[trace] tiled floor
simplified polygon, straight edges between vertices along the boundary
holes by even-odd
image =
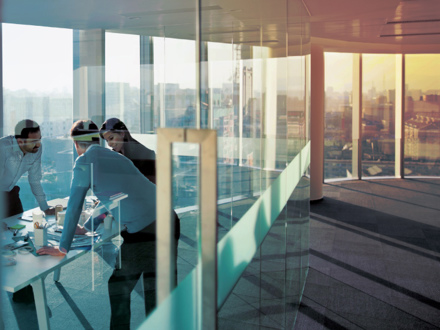
[[[310,244],[310,268],[295,328],[311,330],[318,329],[440,329],[440,180],[430,179],[383,179],[385,180],[350,181],[328,184],[324,187],[324,201],[311,205]]]

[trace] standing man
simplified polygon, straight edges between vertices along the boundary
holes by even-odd
[[[89,120],[79,120],[73,124],[71,131],[78,157],[75,162],[70,194],[61,238],[59,247],[42,247],[37,253],[57,256],[66,254],[70,249],[74,234],[84,234],[88,231],[93,230],[99,225],[96,221],[99,217],[94,219],[89,218],[82,228],[78,224],[84,199],[88,190],[92,188],[93,192],[102,204],[111,204],[111,196],[120,193],[128,194],[120,203],[120,211],[113,214],[122,227],[121,235],[125,242],[120,246],[121,264],[118,264],[108,282],[111,311],[111,329],[130,329],[130,295],[140,277],[143,276],[144,284],[145,310],[147,315],[154,307],[156,298],[155,289],[156,259],[156,238],[155,231],[156,209],[156,186],[143,175],[127,157],[99,145],[99,132],[96,124]],[[175,227],[175,240],[176,247],[180,232],[180,226],[176,216]]]
[[[19,194],[20,189],[16,184],[24,173],[28,171],[28,180],[32,191],[41,209],[48,214],[54,214],[54,208],[49,208],[41,183],[42,174],[41,167],[41,157],[42,153],[41,134],[39,125],[34,121],[27,119],[19,122],[15,128],[15,136],[7,136],[0,139],[0,190],[4,196],[5,212],[2,216],[7,217],[17,214],[22,213],[23,209]]]

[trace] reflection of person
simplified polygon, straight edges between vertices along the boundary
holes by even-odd
[[[93,192],[103,205],[111,202],[111,196],[118,193],[123,193],[129,196],[120,202],[120,219],[118,216],[119,212],[115,212],[114,217],[120,221],[124,242],[121,246],[121,264],[117,265],[108,283],[111,308],[111,328],[129,328],[130,320],[130,294],[142,273],[147,274],[155,274],[156,261],[155,242],[155,231],[151,229],[155,225],[156,209],[156,186],[144,177],[128,158],[99,145],[99,135],[97,127],[93,122],[81,120],[73,124],[71,134],[79,156],[76,160],[73,172],[70,197],[68,203],[64,225],[59,247],[44,247],[38,250],[38,254],[62,255],[68,252],[71,246],[74,234],[85,234],[87,230],[92,230],[97,227],[96,219],[88,219],[82,228],[78,224],[84,199],[88,190],[92,185],[93,179]],[[145,286],[145,306],[147,314],[154,306],[156,297],[151,297],[149,288]],[[176,240],[180,233],[180,228],[175,228]]]
[[[7,217],[24,212],[19,195],[20,188],[16,185],[18,181],[24,173],[28,172],[28,180],[32,191],[41,209],[48,214],[54,214],[54,208],[49,208],[41,183],[42,176],[41,163],[42,149],[40,128],[38,124],[31,120],[28,119],[18,122],[15,128],[15,136],[7,136],[0,139],[0,188],[4,196],[5,208],[5,213],[3,216]]]
[[[131,160],[134,164],[148,179],[154,183],[156,182],[155,158],[155,152],[147,148],[132,137],[125,124],[117,118],[110,118],[103,123],[100,130],[101,137],[106,140],[108,144],[113,150],[122,154]]]

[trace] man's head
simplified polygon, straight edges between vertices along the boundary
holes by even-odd
[[[80,155],[84,153],[90,145],[95,144],[99,144],[99,131],[97,125],[93,121],[89,120],[78,120],[71,126],[70,134],[74,141],[78,154]]]
[[[41,145],[41,134],[39,125],[36,122],[29,119],[25,119],[17,123],[15,130],[15,137],[20,148],[24,154],[29,153],[37,153]]]

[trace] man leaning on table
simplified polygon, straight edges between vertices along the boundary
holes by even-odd
[[[42,173],[41,166],[42,147],[40,127],[36,122],[29,119],[25,119],[17,123],[15,130],[15,135],[6,136],[0,139],[0,188],[5,206],[0,217],[9,217],[18,214],[23,213],[23,207],[19,195],[20,188],[16,185],[18,181],[24,173],[28,172],[28,180],[32,191],[41,209],[48,214],[55,214],[54,209],[48,206],[46,197],[41,184]],[[13,302],[32,303],[34,300],[32,287],[29,285],[13,294]]]
[[[78,225],[84,199],[93,179],[93,192],[102,204],[111,203],[111,195],[125,193],[128,197],[120,201],[120,220],[117,211],[113,216],[120,221],[124,242],[120,248],[122,261],[115,269],[108,282],[111,310],[111,329],[128,329],[130,324],[130,294],[142,273],[154,278],[156,263],[155,243],[156,187],[133,164],[128,158],[109,149],[104,148],[99,145],[99,132],[96,125],[92,121],[80,120],[72,125],[71,134],[79,157],[75,160],[71,190],[65,217],[64,226],[59,247],[44,247],[38,250],[38,254],[62,255],[68,252],[75,234],[83,234],[97,227],[96,219],[89,218],[82,227]],[[145,303],[146,313],[150,312],[155,302],[155,283],[145,283],[144,276]],[[177,240],[181,231],[177,221],[175,231]]]
[[[15,136],[11,135],[0,139],[0,188],[4,196],[5,208],[3,216],[7,217],[24,212],[19,195],[20,188],[16,185],[18,181],[24,173],[28,172],[28,180],[32,191],[41,209],[48,214],[54,214],[54,209],[48,206],[46,197],[41,184],[42,173],[41,164],[42,148],[40,127],[36,122],[29,119],[25,119],[17,123],[15,130]]]

